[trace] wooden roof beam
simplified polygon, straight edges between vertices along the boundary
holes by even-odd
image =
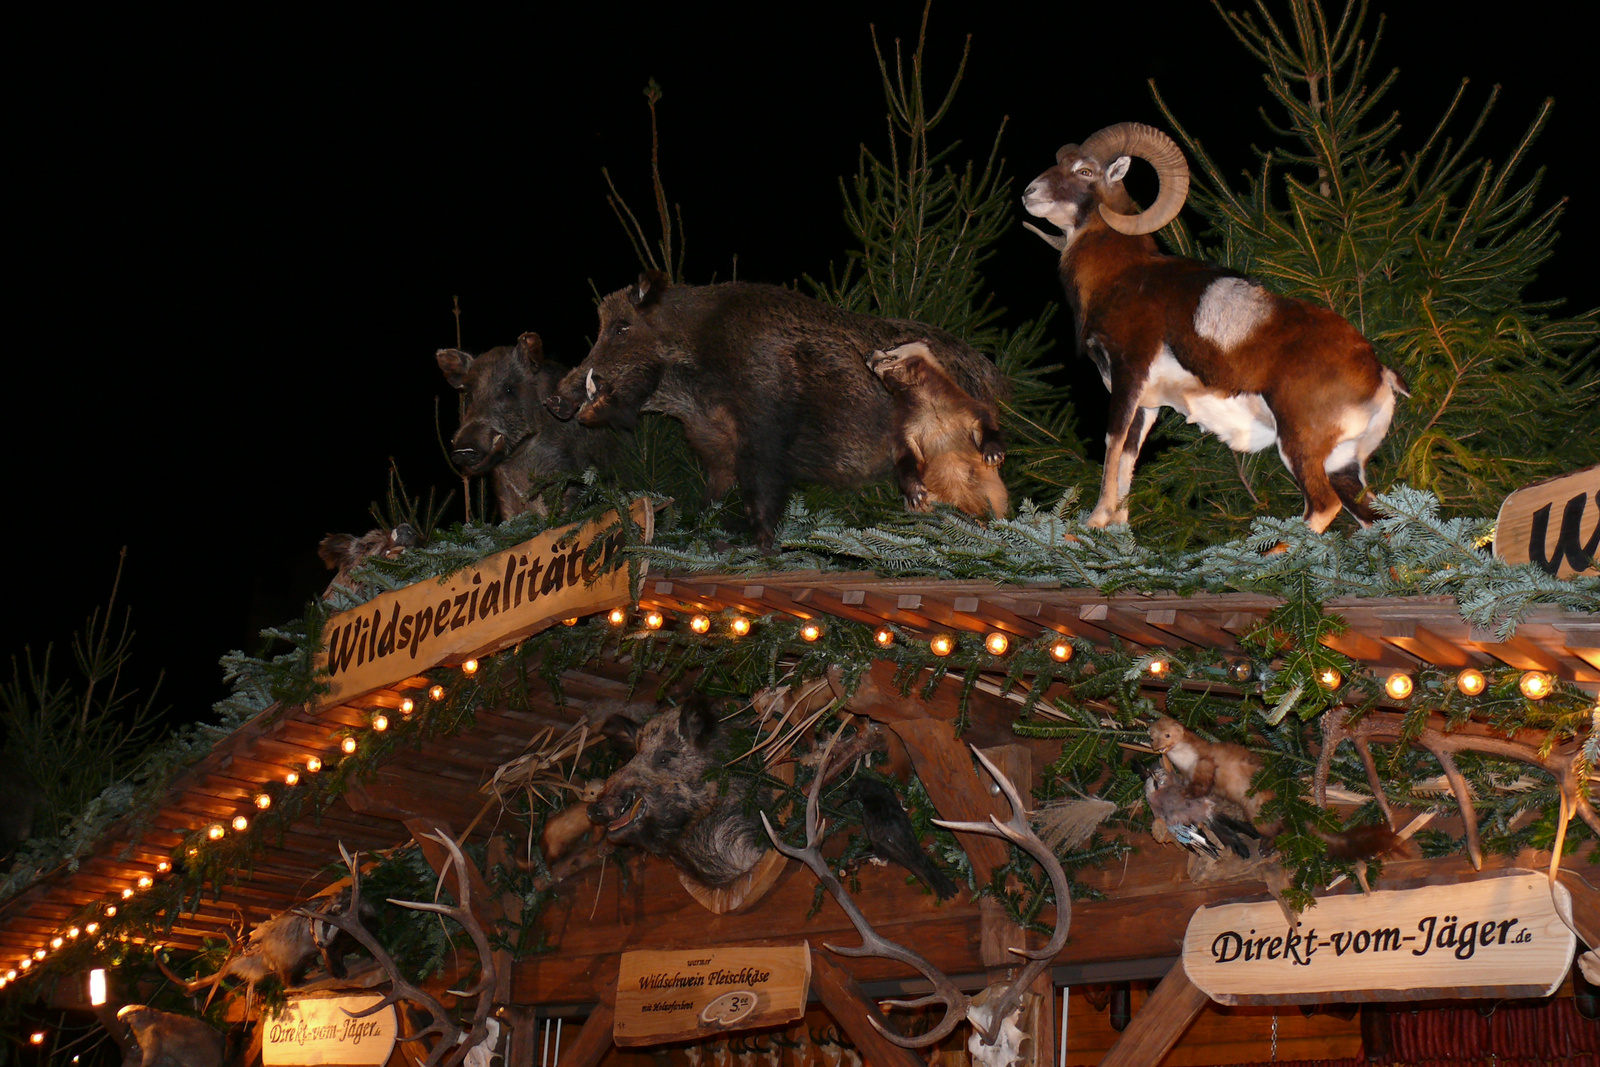
[[[1145,613],[1145,622],[1186,642],[1202,648],[1208,647],[1223,651],[1236,651],[1238,647],[1234,634],[1197,618],[1194,614],[1180,608],[1164,607],[1151,609]]]
[[[1600,670],[1600,625],[1591,625],[1555,624],[1554,628],[1562,633],[1562,647],[1565,652]]]
[[[1149,625],[1144,618],[1144,612],[1130,608],[1120,607],[1105,601],[1083,603],[1078,612],[1080,620],[1102,627],[1126,641],[1138,645],[1153,648],[1190,643],[1186,641],[1174,641],[1174,635]]]
[[[1461,642],[1453,641],[1413,618],[1382,618],[1380,630],[1382,638],[1387,642],[1435,666],[1456,669],[1487,664],[1488,658],[1474,649],[1470,650]]]

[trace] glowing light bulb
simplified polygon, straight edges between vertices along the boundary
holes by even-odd
[[[305,768],[308,773],[318,773],[322,768],[323,764],[320,757],[313,755],[306,760]]]
[[[32,958],[26,958],[19,962],[19,967],[23,972],[31,969],[33,962]]]
[[[1530,699],[1540,700],[1550,695],[1554,688],[1554,681],[1551,676],[1539,671],[1527,671],[1522,675],[1519,685],[1521,692]]]
[[[579,618],[575,617],[562,619],[562,625],[570,627],[575,625],[579,622]]]
[[[70,939],[75,939],[80,936],[82,932],[80,928],[76,926],[72,926],[68,928],[66,936]]]
[[[435,702],[444,700],[446,691],[442,684],[434,684],[429,688],[428,693],[429,698]]]
[[[116,916],[118,910],[116,904],[107,904],[103,910],[104,915],[109,918]]]
[[[13,981],[17,978],[18,972],[14,969],[12,969],[7,971],[5,976],[8,981]]]
[[[103,968],[94,968],[89,973],[89,994],[91,1005],[96,1006],[104,1005],[107,1000],[107,984],[106,973]],[[73,1062],[78,1062],[78,1056],[73,1056]]]
[[[297,785],[300,777],[298,771],[290,770],[284,775],[284,781],[286,786],[293,787]]]
[[[627,621],[627,612],[622,608],[618,607],[612,609],[608,612],[607,619],[608,623],[615,627],[620,627]]]
[[[33,959],[36,961],[41,961],[46,957],[47,953],[44,948],[39,948],[33,954]]]
[[[137,888],[142,889],[149,889],[153,884],[153,878],[149,875],[141,875],[136,882]]]
[[[165,874],[171,871],[172,867],[170,860],[162,859],[157,862],[156,868],[158,873]]]
[[[736,616],[730,620],[730,632],[737,637],[742,637],[749,634],[751,627],[751,623],[749,619],[742,616]]]
[[[100,927],[97,922],[90,922],[85,927],[85,931],[88,935],[92,936],[98,933]]]
[[[1150,661],[1146,668],[1148,673],[1153,676],[1159,678],[1164,676],[1170,671],[1170,663],[1163,659],[1158,658]]]
[[[348,735],[341,740],[340,747],[343,752],[348,755],[356,753],[358,745],[356,738],[352,735]]]
[[[1005,634],[997,631],[989,633],[985,640],[985,648],[992,656],[1000,656],[1005,654],[1009,648],[1009,640]]]
[[[1319,671],[1316,676],[1317,684],[1326,690],[1336,690],[1342,682],[1342,674],[1336,669],[1329,666]]]
[[[383,732],[387,730],[390,724],[387,716],[380,713],[374,716],[371,723],[372,729],[376,732]]]
[[[213,841],[222,839],[225,836],[226,830],[222,824],[212,824],[207,830],[207,837]]]
[[[1414,682],[1410,675],[1404,672],[1397,671],[1390,674],[1385,681],[1385,689],[1390,698],[1397,700],[1403,700],[1410,696],[1414,689]]]
[[[645,627],[651,630],[658,630],[663,626],[665,619],[663,614],[657,610],[651,609],[644,614],[643,621]]]
[[[816,642],[820,637],[822,632],[820,626],[814,623],[806,623],[801,628],[799,632],[802,639],[808,642]]]
[[[894,632],[886,628],[881,628],[876,631],[874,637],[875,643],[880,647],[889,647],[893,645],[895,641],[895,637]]]
[[[233,819],[231,824],[233,829],[237,832],[243,832],[249,828],[249,821],[247,817],[243,815],[238,815]]]
[[[1484,692],[1487,682],[1482,672],[1473,668],[1468,668],[1461,671],[1457,676],[1456,683],[1459,690],[1464,696],[1476,696]]]
[[[1052,658],[1058,662],[1067,662],[1073,657],[1074,649],[1070,642],[1063,639],[1059,639],[1052,642],[1049,651]]]
[[[479,661],[475,658],[464,661],[461,665],[461,669],[463,673],[469,676],[473,675],[479,670]]]
[[[49,944],[52,949],[59,949],[65,944],[65,940],[62,936],[57,936],[52,938]]]
[[[955,647],[955,639],[949,634],[939,634],[930,639],[929,646],[930,650],[934,655],[942,657],[950,655]]]
[[[46,1033],[42,1031],[35,1031],[30,1036],[29,1040],[34,1045],[42,1045],[46,1039]]]
[[[121,891],[121,895],[124,900],[130,899],[134,896],[135,890],[131,888],[125,888]]]
[[[412,697],[406,697],[401,700],[399,707],[400,712],[404,715],[409,715],[413,713],[415,709],[415,703]]]
[[[697,634],[707,634],[711,628],[711,621],[709,617],[703,614],[696,614],[690,619],[689,624],[691,630]]]

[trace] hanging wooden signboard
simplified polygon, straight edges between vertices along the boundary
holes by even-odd
[[[809,944],[795,946],[624,952],[621,958],[612,1039],[621,1047],[710,1038],[725,1031],[746,1030],[793,1022],[802,1019],[809,994],[811,967]]]
[[[382,1065],[388,1063],[397,1039],[397,1019],[393,1005],[364,1018],[351,1018],[349,1014],[379,1003],[384,998],[378,994],[352,996],[291,998],[283,1013],[275,1018],[262,1018],[262,1060],[265,1067],[321,1067],[325,1065]]]
[[[1576,937],[1559,916],[1551,893],[1568,894],[1541,873],[1517,870],[1503,876],[1456,884],[1325,897],[1303,913],[1291,931],[1277,902],[1204,906],[1191,919],[1184,942],[1183,963],[1190,981],[1222,1005],[1451,999],[1483,997],[1542,997],[1553,993],[1568,972]]]
[[[377,596],[360,607],[331,617],[324,628],[324,649],[315,660],[332,689],[317,702],[319,710],[412,676],[438,664],[488,654],[510,646],[561,620],[595,613],[629,602],[628,570],[620,553],[621,533],[607,537],[592,560],[589,551],[617,521],[613,512],[593,522],[554,529],[447,577],[424,581]],[[647,501],[638,501],[631,509],[648,542],[653,531],[653,510]]]
[[[1503,502],[1497,517],[1494,547],[1495,554],[1506,562],[1516,564],[1532,562],[1556,577],[1600,574],[1595,555],[1600,548],[1600,464],[1571,474],[1537,483],[1509,495]]]

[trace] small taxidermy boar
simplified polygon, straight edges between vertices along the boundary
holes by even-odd
[[[866,362],[887,388],[893,404],[893,441],[896,470],[908,510],[929,512],[936,503],[947,503],[979,518],[1007,515],[1009,494],[996,469],[1006,456],[993,399],[980,402],[962,389],[940,363],[927,343],[919,341],[873,352]]]
[[[762,826],[738,796],[725,796],[707,775],[727,762],[730,739],[706,697],[694,695],[681,706],[662,711],[641,725],[621,713],[606,719],[605,733],[633,747],[635,756],[606,780],[602,795],[588,810],[591,821],[604,824],[607,840],[663,856],[701,885],[713,888],[728,885],[754,866],[767,850]]]
[[[337,572],[323,594],[325,599],[330,598],[336,589],[343,589],[357,596],[365,595],[365,586],[350,579],[349,572],[372,557],[394,560],[407,549],[416,546],[421,538],[409,523],[402,523],[392,529],[374,529],[359,537],[348,534],[328,534],[319,545],[318,554],[328,569]]]

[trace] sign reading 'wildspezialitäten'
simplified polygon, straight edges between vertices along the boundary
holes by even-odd
[[[383,998],[377,994],[341,997],[292,999],[281,1015],[260,1021],[263,1064],[267,1067],[320,1067],[326,1065],[382,1065],[390,1059],[397,1037],[397,1019],[392,1005],[365,1018],[352,1018],[349,1014],[380,1003]]]
[[[601,535],[616,524],[615,512],[588,524],[554,529],[441,580],[427,580],[380,595],[360,607],[333,616],[324,627],[324,648],[315,661],[332,688],[317,704],[324,708],[414,675],[437,664],[472,655],[484,655],[509,646],[559,620],[608,609],[628,601],[628,571],[619,553],[622,534]],[[647,541],[653,529],[653,512],[647,501],[634,504],[633,517],[644,529]]]
[[[1464,883],[1320,898],[1290,930],[1276,902],[1211,906],[1199,909],[1191,919],[1184,942],[1183,963],[1190,981],[1220,1004],[1248,1004],[1377,1001],[1438,998],[1547,996],[1561,983],[1573,955],[1575,936],[1558,915],[1552,893],[1568,893],[1537,872],[1515,871],[1502,876]]]
[[[732,948],[666,951],[633,951],[623,953],[620,964],[613,1030],[614,1043],[624,1047],[712,1037],[720,1032],[774,1026],[803,1018],[811,972],[809,944],[789,947]]]

